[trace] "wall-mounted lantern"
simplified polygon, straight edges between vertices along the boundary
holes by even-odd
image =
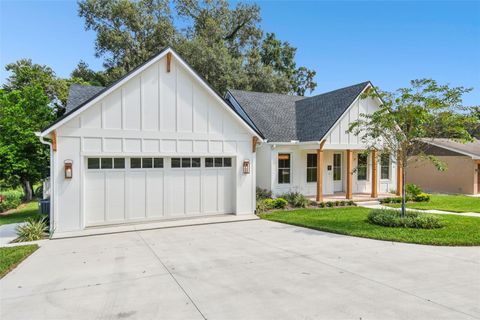
[[[64,167],[65,179],[71,179],[73,175],[73,170],[72,165],[73,167],[73,161],[69,159],[68,159],[64,161]]]
[[[249,174],[250,172],[250,161],[248,160],[244,160],[243,163],[243,173],[245,174]]]

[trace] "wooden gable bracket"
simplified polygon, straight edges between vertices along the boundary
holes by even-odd
[[[166,56],[167,56],[167,72],[170,72],[171,70],[171,69],[172,53],[170,52],[168,52]]]
[[[57,150],[57,141],[56,130],[53,130],[51,133],[51,141],[52,145],[52,149],[55,153]]]
[[[252,136],[252,153],[255,153],[256,151],[256,149],[258,141],[258,137],[254,136],[253,138]]]

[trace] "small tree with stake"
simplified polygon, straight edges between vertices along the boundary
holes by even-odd
[[[348,130],[361,138],[362,142],[367,145],[368,149],[375,150],[397,156],[397,163],[402,169],[402,198],[401,215],[405,216],[405,203],[406,199],[405,190],[405,175],[408,164],[415,157],[427,159],[440,171],[447,170],[446,165],[434,156],[426,154],[427,141],[437,138],[448,138],[463,142],[467,142],[472,140],[469,130],[475,123],[475,119],[462,104],[462,95],[472,90],[462,87],[451,87],[447,85],[439,85],[436,81],[429,79],[412,80],[409,88],[401,88],[392,93],[372,89],[368,90],[362,95],[363,99],[371,98],[380,100],[381,104],[378,111],[371,114],[361,114],[358,119],[351,124]]]

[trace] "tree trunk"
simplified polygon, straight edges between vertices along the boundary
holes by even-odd
[[[25,180],[24,179],[23,186],[25,196],[25,200],[27,201],[31,201],[33,198],[33,193],[32,188],[30,182],[31,181]]]
[[[401,195],[402,193],[401,210],[401,217],[405,217],[406,215],[406,185],[405,187],[406,179],[406,166],[403,165],[402,172],[402,177],[401,175],[402,183],[402,190]]]

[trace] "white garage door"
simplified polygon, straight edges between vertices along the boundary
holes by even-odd
[[[150,157],[134,158],[102,158],[86,158],[84,210],[86,218],[86,226],[180,217],[200,215],[230,213],[234,212],[234,192],[233,159],[224,157],[186,158],[154,158]]]

